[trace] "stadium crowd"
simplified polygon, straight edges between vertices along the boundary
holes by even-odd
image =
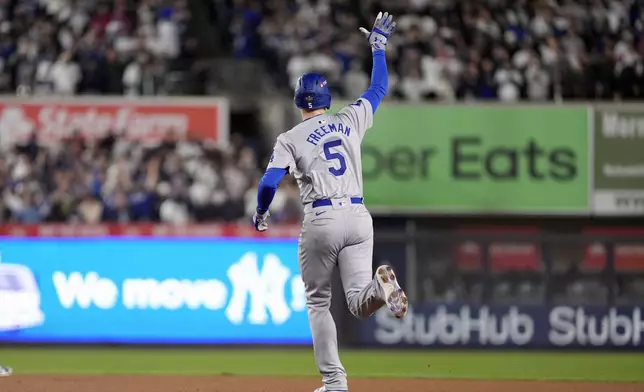
[[[435,99],[499,99],[503,101],[569,99],[635,99],[644,96],[644,66],[641,58],[644,52],[642,3],[635,0],[487,0],[465,1],[443,0],[367,0],[357,1],[333,0],[238,0],[235,27],[237,56],[258,56],[266,59],[276,73],[286,69],[285,77],[292,85],[301,73],[314,70],[325,74],[336,91],[348,97],[358,96],[369,83],[370,60],[357,26],[366,25],[378,10],[386,10],[397,16],[398,30],[390,39],[389,52],[392,96],[411,101]]]
[[[54,145],[41,146],[36,138],[0,154],[0,222],[11,223],[73,222],[92,224],[102,222],[128,223],[158,221],[171,224],[212,221],[232,221],[253,215],[256,204],[256,185],[260,176],[255,151],[241,138],[234,134],[228,149],[170,135],[159,145],[147,146],[130,142],[114,133],[105,138],[94,142],[75,136]],[[273,204],[272,217],[278,222],[299,222],[301,210],[297,186],[291,181],[285,181]]]
[[[336,93],[352,98],[359,95],[369,83],[370,59],[358,26],[368,26],[378,9],[386,9],[397,17],[398,27],[389,44],[392,97],[413,101],[435,99],[557,100],[562,99],[635,99],[644,96],[644,22],[641,2],[636,0],[272,0],[215,0],[210,4],[219,13],[209,21],[229,41],[235,58],[258,58],[265,62],[281,86],[292,85],[301,73],[315,70],[325,74]],[[15,0],[0,2],[0,92],[31,92],[39,94],[111,94],[152,95],[164,93],[164,81],[170,71],[192,69],[196,58],[195,38],[188,27],[193,19],[188,0]]]
[[[161,1],[153,0],[138,1],[133,7],[127,0],[19,0],[0,2],[0,92],[45,95],[101,94],[152,95],[163,93],[163,77],[169,70],[190,67],[190,40],[185,34],[190,18],[186,0]]]

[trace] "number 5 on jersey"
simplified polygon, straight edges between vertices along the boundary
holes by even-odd
[[[323,145],[325,157],[328,161],[337,160],[339,164],[339,168],[332,167],[328,169],[330,173],[337,177],[343,175],[346,171],[347,167],[345,158],[340,152],[335,152],[331,149],[342,145],[342,140],[333,140],[327,142]]]

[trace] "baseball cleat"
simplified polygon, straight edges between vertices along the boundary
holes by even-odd
[[[346,390],[336,390],[332,391],[328,390],[323,386],[315,390],[314,392],[349,392]]]
[[[0,366],[0,377],[9,376],[12,374],[12,369],[8,367]]]
[[[400,318],[404,317],[408,308],[408,300],[403,290],[398,283],[393,269],[387,265],[382,265],[376,271],[376,278],[384,294],[384,299],[388,307],[395,317]]]

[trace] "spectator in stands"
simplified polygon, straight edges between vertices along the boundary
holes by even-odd
[[[88,193],[82,200],[78,205],[77,210],[81,222],[88,224],[95,224],[100,222],[102,218],[103,214],[103,204],[94,196]]]
[[[53,63],[49,71],[49,76],[53,85],[53,92],[57,95],[74,95],[76,92],[78,84],[81,79],[81,71],[78,64],[72,59],[72,54],[69,52],[64,52],[59,56],[58,60]]]
[[[459,79],[456,91],[456,95],[457,99],[464,100],[472,100],[479,96],[479,87],[478,83],[479,77],[479,71],[477,66],[473,63],[469,63],[466,69],[463,73]]]
[[[421,74],[419,68],[412,68],[407,71],[401,82],[400,89],[401,93],[405,100],[412,102],[417,102],[426,98],[431,93],[425,81],[421,78]]]
[[[190,221],[189,209],[187,201],[176,191],[170,191],[169,188],[162,188],[159,193],[162,195],[167,196],[160,206],[159,211],[160,222],[172,224],[184,224]]]
[[[135,96],[142,95],[155,95],[157,91],[156,89],[161,75],[159,68],[152,58],[148,53],[140,53],[137,57],[126,66],[123,75],[123,83],[125,91],[125,95]]]
[[[525,68],[525,74],[527,89],[527,97],[532,101],[544,101],[549,98],[550,94],[551,77],[547,71],[536,57],[532,57],[528,60],[528,64]]]
[[[105,62],[105,93],[111,95],[122,95],[124,91],[123,84],[123,78],[125,67],[119,55],[114,48],[110,48],[107,52]]]
[[[55,173],[56,179],[56,183],[53,190],[50,194],[49,200],[51,204],[51,209],[46,221],[53,222],[66,222],[71,220],[76,206],[77,201],[71,190],[69,173],[59,171]]]
[[[103,220],[107,222],[122,223],[128,223],[132,221],[127,195],[123,191],[119,190],[114,193],[111,197],[106,197],[104,200]]]
[[[519,100],[520,96],[520,86],[523,85],[523,79],[519,71],[512,67],[507,57],[505,57],[498,62],[497,69],[494,74],[494,82],[499,100],[506,102],[513,102]]]
[[[352,61],[350,67],[350,68],[344,76],[343,87],[344,85],[344,95],[350,97],[359,97],[368,87],[370,82],[370,78],[362,68],[360,63],[356,61]]]

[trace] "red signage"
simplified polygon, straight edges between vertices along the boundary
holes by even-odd
[[[182,225],[148,224],[130,224],[126,225],[116,224],[101,224],[97,225],[71,224],[12,225],[0,225],[0,236],[23,237],[101,237],[114,236],[147,237],[151,236],[158,237],[221,237],[296,238],[300,235],[300,225],[275,225],[263,233],[258,233],[252,225],[240,224],[204,224]]]
[[[226,143],[228,139],[228,105],[225,99],[211,98],[205,99],[161,98],[79,98],[34,99],[0,98],[0,143],[11,144],[26,140],[33,132],[37,132],[40,141],[46,142],[64,139],[78,132],[87,139],[101,138],[113,131],[120,133],[130,140],[141,142],[156,142],[171,133],[203,140],[211,140]]]

